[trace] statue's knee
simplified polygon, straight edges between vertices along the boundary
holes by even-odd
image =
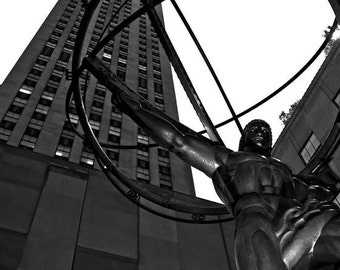
[[[277,240],[274,234],[260,230],[258,230],[253,234],[252,238],[252,242],[254,250],[256,257],[257,264],[260,269],[286,269],[286,267],[282,259],[282,258]]]
[[[261,230],[260,230],[258,231],[257,231],[253,234],[252,239],[253,245],[260,249],[263,247],[271,247],[275,241],[276,240],[272,238],[274,237],[271,237],[266,233]]]

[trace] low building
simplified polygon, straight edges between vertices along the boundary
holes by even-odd
[[[311,174],[317,175],[321,179],[328,184],[335,184],[339,183],[340,175],[340,150],[339,143],[340,137],[339,132],[340,120],[339,116],[340,98],[340,42],[337,41],[317,73],[276,142],[273,149],[273,155],[288,164],[295,174],[302,174],[306,175]]]

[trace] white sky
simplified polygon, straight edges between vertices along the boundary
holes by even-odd
[[[322,35],[327,26],[333,23],[334,15],[327,0],[287,0],[283,1],[273,0],[245,0],[241,1],[221,0],[200,1],[196,0],[176,0],[205,51],[236,112],[239,113],[275,90],[296,73],[309,59],[324,41]],[[0,84],[3,81],[56,2],[57,0],[18,0],[14,1],[0,1],[0,35],[2,39],[0,46]],[[207,111],[215,124],[227,119],[230,114],[213,80],[173,8],[169,0],[166,0],[163,5],[167,30]],[[313,66],[287,89],[269,102],[248,115],[240,119],[243,126],[251,119],[262,118],[271,124],[275,141],[283,127],[278,117],[282,110],[287,111],[290,105],[302,96],[324,59],[323,53]],[[177,92],[181,121],[199,132],[202,128],[178,82],[175,82]],[[232,123],[218,130],[226,145],[233,150],[237,150],[239,135],[236,125]],[[196,186],[197,195],[211,199],[215,199],[212,185],[206,186],[211,182],[195,172],[196,180],[205,184]]]

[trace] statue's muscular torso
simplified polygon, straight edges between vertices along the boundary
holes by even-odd
[[[271,216],[275,215],[281,201],[288,201],[294,197],[294,186],[291,172],[287,166],[275,158],[267,157],[252,153],[244,152],[233,152],[222,158],[224,165],[219,168],[214,175],[213,180],[220,197],[229,191],[234,201],[235,213],[253,205],[264,206]]]

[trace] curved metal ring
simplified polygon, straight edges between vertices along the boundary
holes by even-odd
[[[87,117],[83,100],[79,87],[79,77],[84,69],[80,64],[80,57],[87,28],[94,12],[100,0],[92,0],[87,7],[80,25],[75,43],[72,61],[72,79],[69,91],[72,91],[80,122],[85,134],[86,139],[91,146],[94,152],[99,164],[111,183],[123,194],[131,201],[140,207],[150,212],[159,216],[178,221],[192,223],[218,223],[232,220],[232,216],[228,212],[224,205],[219,204],[175,192],[166,191],[151,185],[146,185],[132,179],[127,178],[111,161],[102,148],[95,136],[90,125]]]

